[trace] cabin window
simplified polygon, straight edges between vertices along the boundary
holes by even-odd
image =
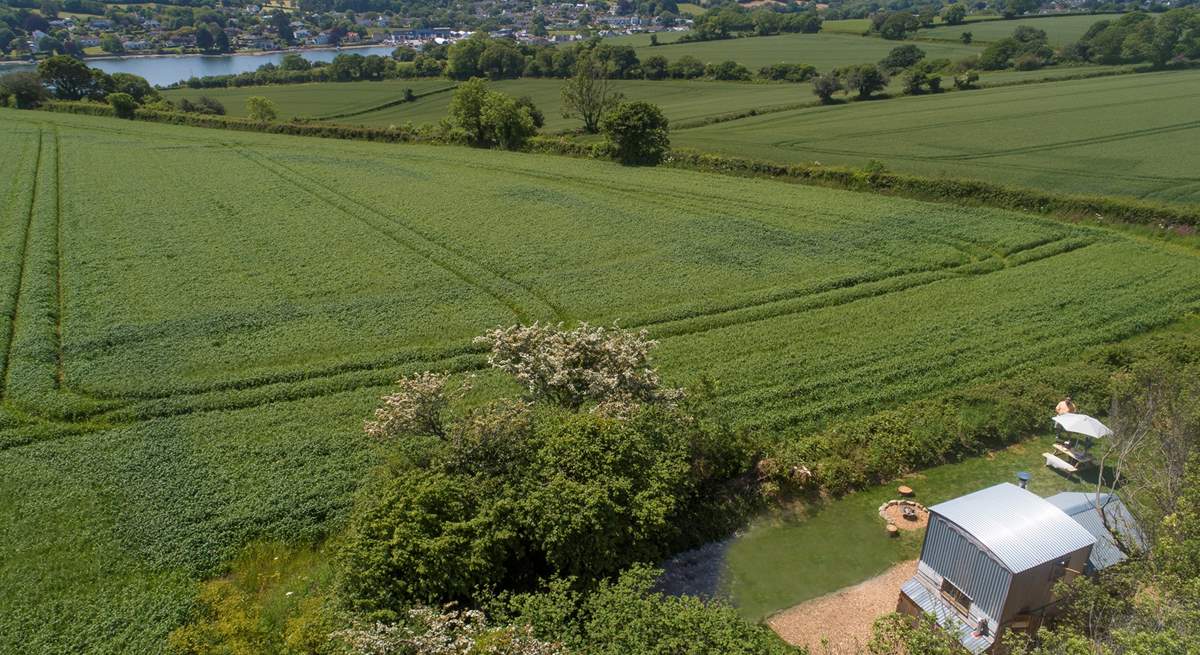
[[[1068,569],[1068,565],[1070,561],[1069,557],[1064,557],[1054,562],[1051,568],[1050,577],[1051,585],[1064,577]]]
[[[954,606],[963,614],[969,614],[970,607],[972,602],[971,598],[955,585],[943,578],[941,586],[941,595]]]

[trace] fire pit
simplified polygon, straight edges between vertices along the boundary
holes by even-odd
[[[899,530],[910,531],[923,529],[927,525],[929,513],[927,509],[921,504],[916,501],[905,499],[887,501],[879,509],[879,514],[886,524],[894,526]]]

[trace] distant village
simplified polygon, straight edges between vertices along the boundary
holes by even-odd
[[[296,0],[284,0],[275,4],[191,8],[133,4],[124,9],[106,8],[102,16],[60,11],[48,15],[24,10],[18,24],[6,43],[0,39],[0,53],[8,59],[24,60],[54,53],[92,56],[201,53],[225,53],[310,48],[403,45],[419,49],[427,45],[450,43],[480,31],[526,43],[568,42],[589,37],[688,29],[692,21],[667,10],[653,16],[618,12],[631,6],[623,4],[550,3],[534,7],[508,2],[476,4],[475,26],[419,27],[413,19],[386,12],[302,12]]]

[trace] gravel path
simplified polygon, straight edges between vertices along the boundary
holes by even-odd
[[[848,654],[862,652],[870,638],[872,624],[879,616],[895,611],[901,584],[916,572],[916,559],[896,564],[880,575],[863,582],[805,602],[775,614],[768,619],[767,624],[785,640],[794,645],[807,647],[814,653]],[[822,638],[828,639],[828,651],[822,647]]]

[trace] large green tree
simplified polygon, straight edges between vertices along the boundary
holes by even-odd
[[[65,55],[56,55],[42,61],[38,66],[38,75],[51,90],[55,97],[64,100],[79,100],[89,95],[93,88],[93,78],[91,70],[83,62]]]

